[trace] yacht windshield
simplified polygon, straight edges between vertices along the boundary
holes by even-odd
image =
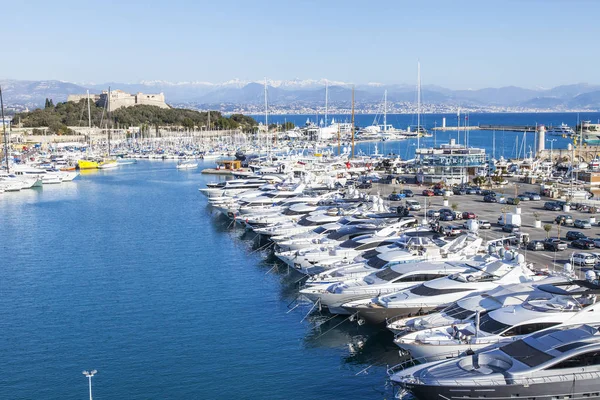
[[[317,234],[320,234],[326,231],[326,228],[322,227],[319,227],[313,230],[313,232]]]
[[[380,271],[375,274],[378,278],[387,281],[391,281],[398,277],[403,275],[389,268],[385,269]]]
[[[359,243],[352,239],[350,239],[343,242],[339,245],[342,248],[354,248],[358,246],[359,244]]]
[[[473,290],[474,289],[462,288],[450,288],[446,289],[436,288],[431,288],[424,285],[420,285],[410,290],[411,293],[420,296],[436,296],[445,294],[456,293]]]
[[[500,322],[492,318],[490,314],[486,314],[482,316],[481,315],[479,329],[482,331],[492,334],[499,334],[512,326]]]
[[[445,310],[445,314],[449,316],[458,320],[464,320],[474,315],[475,313],[474,311],[462,308],[456,303],[454,303],[454,304],[450,306]]]
[[[379,257],[376,256],[369,259],[369,260],[367,263],[368,266],[379,269],[385,266],[388,262],[389,261],[384,260]]]
[[[548,354],[533,347],[522,340],[519,340],[501,347],[500,350],[520,362],[524,363],[530,367],[534,367],[539,365],[554,358],[553,356]]]

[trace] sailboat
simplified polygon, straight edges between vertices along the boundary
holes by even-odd
[[[79,159],[77,163],[80,170],[94,169],[98,169],[98,161],[94,159],[90,158],[85,158],[83,159]],[[87,97],[88,119],[88,138],[91,146],[91,109],[90,104],[89,89],[87,92]]]
[[[111,145],[110,141],[111,137],[111,130],[113,129],[108,127],[108,120],[106,126],[107,132],[108,152],[107,157],[103,158],[98,164],[98,169],[112,169],[118,167],[119,165],[116,158],[111,157]],[[110,88],[109,86],[108,95],[108,105],[107,109],[110,114]]]
[[[430,137],[431,135],[427,131],[421,124],[421,83],[420,66],[420,62],[418,62],[417,88],[417,125],[415,131],[409,126],[405,135],[409,137],[415,137],[418,139],[421,137]],[[417,149],[420,145],[419,139],[417,142]]]

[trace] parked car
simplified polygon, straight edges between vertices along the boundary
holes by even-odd
[[[529,196],[524,194],[521,194],[516,197],[521,201],[530,201],[530,197]]]
[[[455,220],[455,216],[453,212],[441,212],[440,210],[440,217],[439,215],[440,220],[445,221],[451,221]]]
[[[419,211],[421,210],[421,206],[419,202],[415,200],[406,200],[405,203],[406,204],[406,208],[410,211]]]
[[[412,190],[408,189],[405,189],[400,192],[403,193],[407,198],[414,197],[414,194]]]
[[[426,215],[430,218],[435,218],[440,217],[440,212],[436,210],[428,210]]]
[[[584,266],[585,265],[595,265],[598,261],[597,257],[593,254],[587,253],[574,253],[572,259],[573,264]]]
[[[444,196],[445,194],[445,190],[437,188],[433,189],[433,192],[435,196]]]
[[[359,189],[371,189],[372,187],[372,182],[370,181],[366,181],[359,183],[357,187]]]
[[[574,221],[574,227],[582,229],[591,229],[592,227],[591,223],[587,220],[583,220],[579,219]]]
[[[590,239],[584,238],[580,239],[578,239],[571,242],[571,245],[576,248],[585,249],[590,249],[595,248],[594,242]]]
[[[563,225],[571,225],[574,223],[573,219],[571,215],[567,215],[563,214],[562,215],[558,215],[555,219],[556,224],[557,223],[561,223]]]
[[[427,197],[434,196],[434,191],[429,189],[425,189],[424,191],[423,189],[422,195],[425,196],[429,196]]]
[[[448,226],[444,228],[444,233],[448,236],[457,236],[461,234],[462,234],[462,228],[458,226]]]
[[[595,242],[594,243],[597,248],[600,248],[600,238],[595,238],[597,239],[591,239]]]
[[[489,195],[496,196],[496,193],[494,191],[490,190],[482,190],[481,193],[482,196],[486,196]]]
[[[506,224],[502,227],[502,231],[512,233],[518,232],[520,229],[520,227],[516,225],[512,224]]]
[[[529,200],[536,201],[537,201],[541,200],[541,196],[537,193],[533,192],[526,192],[522,194],[525,195],[529,197]]]
[[[471,187],[466,189],[466,194],[472,195],[473,194],[478,194],[478,192],[477,188],[476,188]]]
[[[462,219],[476,219],[476,215],[472,212],[470,212],[466,211],[462,213]]]
[[[479,220],[479,228],[482,229],[491,229],[491,225],[489,221],[485,220]]]
[[[554,202],[547,202],[544,204],[544,208],[547,210],[554,211],[558,211],[562,210],[562,208],[558,203]]]
[[[495,196],[487,195],[483,198],[484,203],[485,202],[492,203],[497,203],[498,200],[497,199]]]
[[[577,231],[568,231],[566,234],[566,239],[571,241],[574,240],[583,239],[587,239],[586,235],[581,232]]]
[[[516,205],[516,198],[514,198],[510,197],[506,199],[506,203],[510,205]]]
[[[562,251],[567,249],[568,245],[567,243],[559,239],[555,238],[548,238],[543,241],[545,250],[558,251]]]
[[[545,248],[544,242],[540,240],[536,240],[529,242],[529,244],[527,245],[527,249],[533,251],[544,250]]]
[[[393,201],[399,201],[406,197],[404,193],[392,193],[388,196],[388,200]]]

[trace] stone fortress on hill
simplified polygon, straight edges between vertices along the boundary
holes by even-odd
[[[100,94],[89,94],[89,98],[99,106],[106,107],[109,112],[124,107],[129,107],[139,105],[151,105],[163,108],[170,108],[165,102],[165,97],[163,93],[155,94],[147,94],[141,93],[133,94],[127,93],[121,90],[114,90],[112,91],[104,91]],[[81,100],[88,99],[88,94],[73,94],[68,96],[67,101],[79,102]]]

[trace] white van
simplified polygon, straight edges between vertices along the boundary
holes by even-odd
[[[504,219],[504,215],[500,216],[498,219],[498,224],[500,225],[511,224],[517,226],[521,226],[521,215],[519,214],[507,213],[506,216],[506,222]]]
[[[597,261],[597,257],[593,254],[589,253],[574,253],[572,257],[572,260],[573,264],[584,266],[585,265],[595,265]]]
[[[415,200],[408,200],[408,198],[405,202],[406,206],[407,207],[409,211],[419,211],[421,210],[421,206],[419,202]]]

